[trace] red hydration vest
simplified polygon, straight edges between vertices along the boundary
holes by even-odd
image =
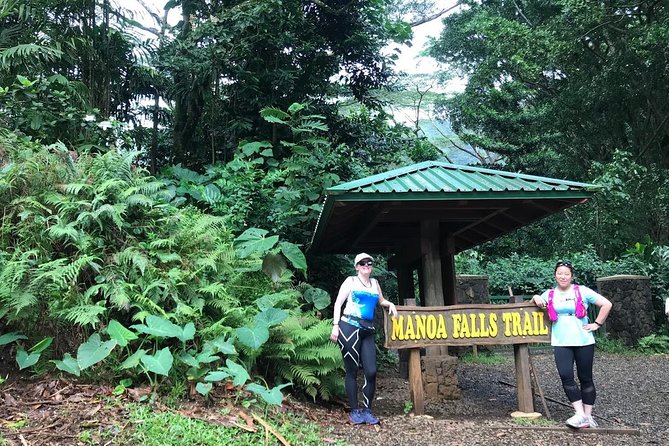
[[[576,316],[580,319],[586,316],[587,311],[584,305],[581,293],[578,285],[574,283],[573,288],[576,296],[575,311]],[[554,289],[549,290],[548,303],[547,309],[550,321],[556,321],[558,317],[557,313],[555,310],[553,302],[554,296]]]

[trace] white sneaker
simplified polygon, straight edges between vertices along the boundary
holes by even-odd
[[[576,414],[566,420],[566,425],[567,425],[574,428],[585,428],[590,426],[588,421],[588,417],[587,417],[583,415]]]
[[[593,416],[590,416],[586,418],[589,425],[588,427],[591,428],[597,428],[599,427],[597,422],[595,421]]]

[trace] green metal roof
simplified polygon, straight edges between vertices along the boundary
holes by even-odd
[[[377,193],[381,194],[394,193],[402,194],[406,197],[407,193],[451,193],[494,192],[516,192],[563,191],[572,190],[581,192],[585,190],[596,190],[600,187],[590,184],[508,172],[495,170],[458,165],[442,162],[428,161],[349,182],[327,189],[328,195],[337,195],[351,192],[355,193],[362,192],[368,194]]]
[[[397,243],[411,243],[419,239],[417,232],[422,219],[437,219],[445,232],[454,235],[458,252],[492,239],[590,198],[601,187],[591,184],[431,161],[421,163],[341,184],[327,189],[323,208],[312,241],[311,249],[317,252],[333,252],[342,253],[362,251],[385,253],[395,251]]]

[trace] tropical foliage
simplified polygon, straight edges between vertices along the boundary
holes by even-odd
[[[467,77],[467,86],[462,93],[442,101],[442,116],[448,118],[459,137],[474,147],[504,155],[502,168],[522,171],[552,177],[595,181],[606,186],[606,192],[597,195],[592,205],[559,216],[515,237],[524,252],[554,245],[546,237],[559,239],[558,246],[570,251],[592,243],[603,258],[613,258],[648,235],[657,243],[666,244],[669,240],[666,228],[668,201],[666,193],[669,145],[669,92],[664,78],[669,59],[664,49],[669,33],[669,11],[663,2],[619,1],[592,3],[575,0],[515,2],[493,0],[489,1],[463,1],[459,10],[445,18],[443,33],[431,45],[430,54]]]
[[[340,361],[314,313],[330,304],[328,293],[309,286],[293,287],[291,269],[306,274],[306,260],[297,246],[253,227],[236,237],[225,227],[223,219],[181,204],[174,187],[137,169],[133,162],[135,154],[111,150],[99,156],[80,156],[76,159],[61,145],[45,147],[18,137],[3,138],[0,147],[5,163],[0,178],[3,214],[0,244],[0,313],[6,323],[1,344],[18,343],[17,362],[21,368],[33,367],[47,348],[57,368],[78,375],[103,360],[112,361],[100,371],[120,377],[134,370],[143,371],[156,386],[161,382],[157,377],[189,378],[201,393],[206,394],[213,382],[231,379],[235,386],[249,385],[248,389],[274,404],[281,402],[280,389],[290,382],[308,389],[310,395],[328,398],[338,390],[333,376],[340,370]],[[317,361],[318,367],[288,371],[280,368],[263,370],[266,380],[283,385],[272,392],[249,382],[265,349],[281,352],[276,360],[304,359],[304,352],[323,352],[304,361]],[[45,339],[29,348],[22,347],[27,339]]]
[[[131,10],[123,1],[0,0],[0,348],[10,349],[19,368],[36,372],[57,370],[84,377],[143,378],[157,387],[181,385],[207,398],[222,381],[269,404],[278,404],[283,389],[294,389],[317,399],[341,393],[340,357],[327,335],[330,298],[351,262],[329,256],[304,255],[319,214],[324,190],[333,185],[419,161],[448,158],[453,146],[468,161],[492,167],[601,184],[605,187],[593,200],[461,255],[457,272],[486,272],[494,292],[528,292],[546,285],[556,253],[581,263],[579,279],[588,284],[599,275],[621,272],[651,275],[655,304],[668,296],[669,132],[666,84],[668,12],[663,2],[502,1],[364,0],[299,0],[169,1],[161,12],[140,1],[141,10]],[[445,65],[434,77],[409,83],[394,75],[392,64],[398,54],[385,45],[408,40],[413,25],[443,17],[444,31],[429,47],[430,54]],[[458,73],[467,78],[467,89],[455,96],[440,93],[437,82]],[[439,106],[433,119],[441,144],[421,128],[426,101]],[[397,106],[411,110],[409,125],[398,124]],[[666,340],[647,340],[650,351]],[[393,282],[383,288],[392,299]],[[177,12],[178,24],[166,19]]]

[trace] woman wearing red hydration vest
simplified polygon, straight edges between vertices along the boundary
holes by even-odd
[[[569,261],[558,261],[554,270],[557,287],[545,291],[540,295],[533,295],[533,301],[538,307],[547,309],[549,318],[552,322],[551,331],[551,344],[554,348],[554,355],[556,364],[564,390],[576,413],[566,421],[567,425],[574,428],[593,428],[598,426],[591,413],[597,396],[592,374],[595,341],[593,333],[603,325],[612,307],[609,300],[587,287],[573,284],[573,267]],[[599,306],[599,313],[591,323],[587,316],[587,308],[591,305]],[[574,363],[576,367],[579,384],[574,380]]]

